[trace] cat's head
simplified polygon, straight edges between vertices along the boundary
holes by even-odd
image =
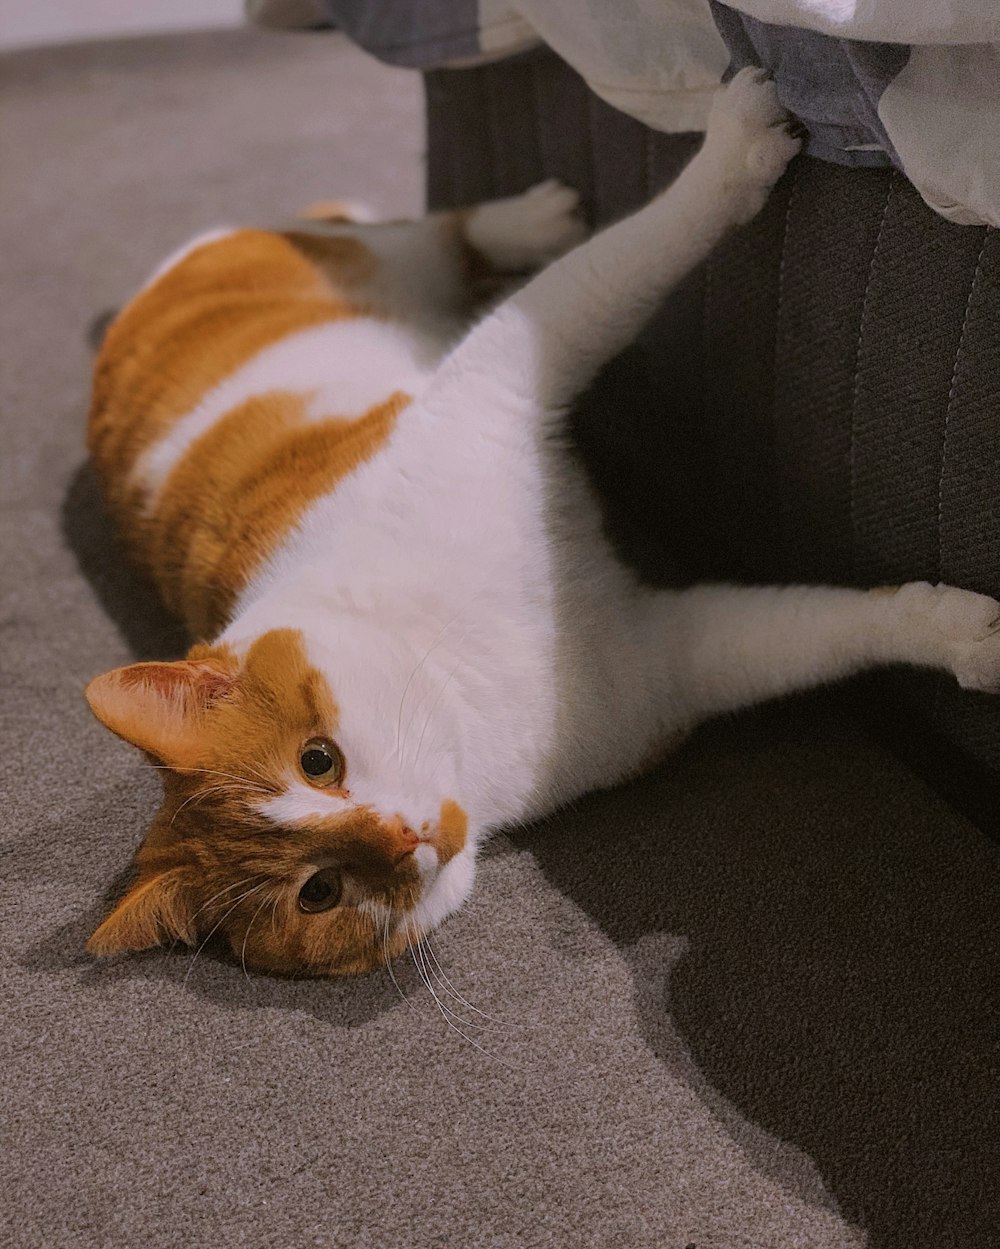
[[[330,680],[309,659],[300,633],[277,628],[261,635],[241,653],[225,645],[195,647],[184,661],[134,664],[95,679],[86,692],[93,711],[109,729],[141,749],[162,770],[164,802],[137,854],[134,883],[89,940],[88,949],[102,956],[179,941],[192,945],[217,934],[246,966],[279,973],[346,974],[380,967],[462,903],[471,888],[473,869],[466,814],[454,795],[432,791],[417,799],[386,779],[391,760],[381,758],[339,703]]]

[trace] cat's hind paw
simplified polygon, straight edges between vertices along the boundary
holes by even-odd
[[[965,636],[955,643],[952,667],[959,684],[965,689],[1000,694],[1000,604],[987,596],[955,591],[977,601],[969,606],[969,629]]]
[[[465,233],[469,243],[498,270],[516,272],[540,267],[582,241],[587,236],[587,229],[577,213],[579,197],[576,191],[553,178],[534,186],[522,194],[482,204],[470,211],[465,221]]]

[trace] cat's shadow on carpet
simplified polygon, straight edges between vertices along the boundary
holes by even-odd
[[[145,980],[164,988],[171,985],[228,1012],[305,1011],[321,1022],[347,1029],[363,1027],[401,1005],[410,1008],[421,987],[415,971],[403,963],[395,972],[398,989],[386,975],[349,978],[282,977],[260,974],[248,968],[245,976],[238,959],[223,957],[216,947],[195,951],[183,948],[157,949],[112,960],[95,961],[83,947],[103,913],[97,908],[62,924],[30,948],[20,960],[25,967],[40,972],[77,971],[79,983],[105,995],[119,985]],[[123,871],[118,882],[123,886],[129,874]]]
[[[845,1216],[868,1229],[871,1247],[901,1245],[908,1231],[944,1232],[962,1211],[985,1210],[988,1161],[969,1142],[986,1139],[985,1074],[963,1079],[963,1062],[992,1052],[995,942],[995,868],[982,841],[977,875],[968,873],[974,833],[863,736],[835,695],[805,696],[705,727],[659,770],[622,789],[596,793],[538,826],[508,833],[516,847],[530,852],[553,887],[587,913],[621,952],[633,975],[636,1014],[648,1046],[669,1069],[675,1066],[678,1034],[702,1078],[746,1119],[812,1157]],[[683,937],[687,947],[663,985],[650,973],[648,939],[657,932]],[[964,856],[955,855],[950,839],[965,839]],[[963,1011],[949,993],[961,983]],[[965,1137],[962,1124],[982,1125]]]
[[[183,654],[190,644],[182,624],[167,611],[153,585],[130,561],[114,531],[102,498],[94,470],[89,462],[84,462],[73,476],[61,508],[61,527],[66,542],[76,558],[82,574],[94,591],[107,616],[115,623],[136,660],[169,659]]]

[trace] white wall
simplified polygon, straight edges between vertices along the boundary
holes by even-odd
[[[241,24],[243,19],[243,0],[0,0],[0,48],[6,48],[181,29],[216,28]]]

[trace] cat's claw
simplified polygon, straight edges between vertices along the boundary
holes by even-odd
[[[730,187],[737,181],[746,201],[743,219],[748,219],[758,212],[768,192],[784,171],[788,163],[801,148],[801,136],[793,132],[793,123],[779,101],[775,85],[766,71],[752,66],[738,72],[726,87],[722,88],[713,103],[708,123],[704,149],[705,157],[715,162],[719,173]]]

